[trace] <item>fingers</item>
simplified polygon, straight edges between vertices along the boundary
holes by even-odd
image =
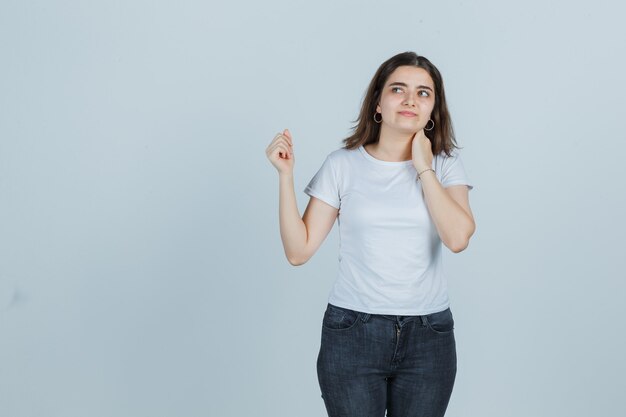
[[[293,146],[293,142],[291,134],[288,130],[289,129],[284,129],[286,130],[282,132],[284,133],[278,133],[274,138],[272,142],[272,145],[275,141],[276,142],[282,138],[283,139],[290,145],[288,146]]]
[[[276,136],[279,137],[283,137],[288,142],[290,146],[293,146],[293,142],[291,134],[288,129],[286,129],[281,133]]]
[[[286,148],[285,146],[281,145],[279,145],[279,149],[281,150],[279,153],[279,157],[280,157],[284,159],[291,159],[293,155],[291,151]]]
[[[413,135],[412,140],[417,138],[422,140],[427,139],[427,138],[425,134],[424,129],[420,129]]]
[[[283,133],[288,139],[290,143],[291,144],[293,145],[292,141],[292,137],[290,131],[287,129],[286,128],[283,132]]]
[[[278,144],[283,144],[286,148],[289,154],[293,155],[293,142],[291,136],[291,134],[286,128],[285,131],[276,135],[266,150],[266,153],[270,153],[276,148]]]
[[[266,153],[270,159],[277,157],[280,159],[289,159],[293,158],[293,149],[284,137],[277,137],[267,149]]]

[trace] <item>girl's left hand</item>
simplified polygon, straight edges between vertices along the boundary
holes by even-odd
[[[431,141],[426,136],[423,129],[420,129],[414,136],[412,140],[412,162],[417,171],[420,172],[426,169],[432,168],[432,162],[433,158]]]

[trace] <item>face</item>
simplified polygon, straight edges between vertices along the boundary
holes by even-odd
[[[393,71],[385,82],[376,111],[382,115],[382,128],[395,130],[405,133],[414,133],[424,128],[429,119],[435,103],[434,86],[433,80],[425,69],[411,66],[400,66]]]

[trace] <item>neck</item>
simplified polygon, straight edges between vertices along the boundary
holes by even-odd
[[[378,142],[370,145],[372,150],[376,153],[379,159],[387,161],[396,162],[410,160],[412,159],[412,140],[414,136],[414,133],[395,132],[386,132],[383,125],[380,133]]]

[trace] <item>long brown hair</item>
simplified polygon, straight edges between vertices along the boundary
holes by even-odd
[[[356,125],[352,128],[353,134],[343,140],[345,149],[354,149],[360,146],[378,142],[380,133],[380,124],[376,123],[373,118],[376,112],[376,106],[380,99],[382,90],[388,78],[395,69],[401,66],[411,66],[422,68],[428,72],[434,83],[435,91],[435,102],[431,116],[435,126],[431,131],[423,130],[431,142],[433,155],[437,155],[443,151],[449,156],[454,148],[458,148],[455,138],[450,116],[446,102],[443,82],[440,72],[428,59],[413,52],[405,52],[396,55],[387,60],[379,67],[370,83],[363,101],[359,116],[355,121]]]

